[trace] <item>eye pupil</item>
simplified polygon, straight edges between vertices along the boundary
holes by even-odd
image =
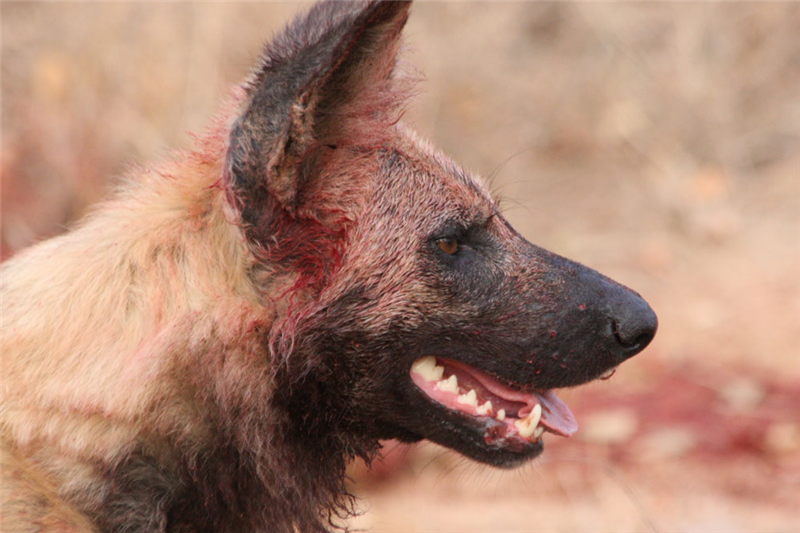
[[[458,242],[456,239],[448,238],[438,239],[437,243],[438,247],[444,252],[450,255],[455,254],[458,250]]]

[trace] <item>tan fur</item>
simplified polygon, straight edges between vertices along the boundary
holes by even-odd
[[[77,512],[58,496],[56,489],[45,476],[28,461],[22,458],[9,446],[3,443],[0,449],[0,468],[3,474],[3,481],[0,487],[0,496],[3,506],[3,512],[0,516],[0,530],[7,532],[26,532],[31,531],[74,533],[97,531],[94,527],[84,516]]]
[[[66,510],[51,486],[62,486],[68,491],[93,482],[91,469],[79,466],[94,461],[110,464],[129,450],[144,431],[162,438],[195,441],[201,447],[204,432],[197,403],[188,400],[187,383],[175,383],[185,370],[199,364],[213,364],[225,351],[226,338],[242,339],[242,331],[258,323],[268,328],[274,312],[256,299],[249,271],[253,261],[239,229],[226,214],[219,182],[224,154],[224,136],[212,131],[203,141],[199,152],[178,155],[177,161],[144,171],[111,201],[100,206],[77,230],[29,249],[2,265],[2,409],[0,413],[3,444],[3,531],[13,531],[31,509],[42,507],[42,531],[67,531],[60,524],[74,524],[76,530],[89,530],[86,522]],[[30,509],[19,502],[41,502]],[[58,454],[73,460],[51,461]],[[37,454],[42,447],[50,449],[46,455]]]
[[[257,284],[268,293],[281,294],[293,281],[253,270],[255,261],[219,187],[225,151],[224,132],[228,125],[221,123],[198,141],[197,151],[177,154],[174,160],[152,168],[141,169],[111,200],[101,205],[73,231],[30,248],[2,265],[2,288],[0,345],[3,382],[0,413],[2,433],[2,531],[96,531],[88,520],[65,502],[66,498],[91,508],[93,496],[104,487],[91,464],[113,465],[144,440],[151,446],[150,453],[168,455],[171,441],[188,442],[200,452],[206,440],[199,394],[185,379],[198,365],[211,366],[220,387],[229,381],[247,381],[236,374],[254,365],[226,362],[226,358],[249,357],[266,374],[268,358],[261,339],[275,319],[284,315],[286,301],[265,301],[253,285]],[[440,174],[440,156],[409,129],[398,127],[397,147],[423,169]],[[372,328],[384,328],[377,315]],[[368,249],[353,249],[355,254],[370,254]],[[397,268],[412,268],[400,260]]]
[[[239,88],[211,131],[197,139],[194,151],[179,153],[163,165],[135,170],[111,201],[101,204],[75,230],[26,250],[2,265],[0,349],[0,454],[2,478],[0,528],[5,532],[103,531],[88,518],[100,517],[105,496],[115,492],[113,470],[138,452],[155,461],[168,479],[180,479],[179,467],[195,475],[193,460],[207,461],[206,447],[220,429],[212,401],[247,410],[268,396],[263,390],[271,385],[267,339],[274,325],[287,320],[291,297],[304,298],[294,289],[296,273],[271,273],[271,263],[259,259],[224,185],[231,126],[247,105],[247,87]],[[349,84],[359,86],[369,82],[384,87],[368,99],[361,95],[336,111],[353,118],[330,125],[330,143],[393,141],[402,152],[422,162],[432,154],[414,155],[420,142],[404,129],[382,129],[384,109],[392,109],[402,92],[388,89],[398,41],[393,37],[381,65],[359,59],[372,70],[356,70]],[[349,221],[361,216],[379,162],[373,150],[368,155],[342,150],[326,166],[327,177],[308,186],[304,194],[319,198],[313,209],[298,205],[299,216],[334,224],[324,217],[341,217],[339,205],[347,205]],[[294,206],[294,179],[276,183],[278,198]],[[285,170],[271,173],[278,177],[294,176],[297,161],[284,157]],[[392,317],[375,317],[372,326],[380,330]],[[303,143],[294,143],[295,159],[305,156]],[[406,17],[392,25],[395,36]],[[293,132],[298,139],[312,134]],[[409,264],[398,261],[398,267],[409,269]],[[320,301],[336,296],[319,294]]]

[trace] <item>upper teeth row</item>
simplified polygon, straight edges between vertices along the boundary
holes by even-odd
[[[458,395],[459,389],[457,376],[453,374],[446,379],[442,379],[444,368],[443,366],[436,365],[436,359],[432,356],[426,356],[415,361],[412,366],[412,370],[421,376],[427,381],[435,381],[437,389]],[[457,396],[457,403],[473,406],[479,415],[486,415],[493,413],[493,407],[491,401],[486,401],[483,405],[478,405],[476,392],[471,389],[467,392]],[[502,421],[505,417],[505,411],[501,408],[496,414],[496,418]]]
[[[436,381],[436,389],[457,394],[459,390],[457,377],[453,374],[446,379],[442,379],[444,370],[443,366],[436,365],[436,358],[432,356],[427,356],[416,360],[412,366],[412,370],[421,376],[427,381]],[[543,434],[544,428],[538,426],[541,419],[542,409],[540,404],[536,404],[529,414],[523,419],[516,420],[514,424],[522,438],[528,438],[532,436],[537,439]],[[493,412],[491,401],[487,401],[482,405],[478,405],[476,392],[472,389],[465,393],[457,396],[457,403],[473,406],[479,415],[485,415]],[[494,416],[501,421],[505,419],[506,414],[504,409],[500,409]]]

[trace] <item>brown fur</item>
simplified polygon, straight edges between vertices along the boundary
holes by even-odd
[[[509,467],[542,452],[540,447],[505,449],[476,440],[449,418],[429,428],[407,376],[411,362],[428,350],[459,350],[473,345],[475,364],[519,387],[551,387],[583,383],[638,351],[649,339],[628,348],[625,329],[616,318],[611,333],[604,299],[595,313],[570,314],[553,358],[535,360],[525,355],[543,349],[533,327],[554,328],[551,311],[589,294],[582,280],[570,296],[563,291],[577,279],[592,279],[592,295],[623,290],[607,279],[528,244],[504,221],[487,187],[397,122],[411,83],[396,70],[400,31],[408,14],[406,4],[386,2],[348,3],[318,3],[270,46],[251,79],[233,94],[224,114],[189,152],[176,154],[169,162],[136,171],[118,193],[72,231],[19,254],[2,266],[2,531],[98,531],[326,531],[352,512],[352,501],[344,486],[344,468],[351,457],[372,458],[380,438],[434,439],[482,461]],[[478,233],[472,248],[498,251],[461,259],[437,256],[435,237],[460,231]],[[581,359],[587,341],[601,347],[594,361]],[[609,347],[591,338],[601,330]]]

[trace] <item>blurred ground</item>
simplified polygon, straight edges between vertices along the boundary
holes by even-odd
[[[492,179],[513,224],[532,241],[598,269],[643,293],[659,314],[661,328],[652,348],[622,367],[611,380],[563,393],[583,427],[573,440],[547,438],[545,455],[535,465],[507,473],[476,466],[432,445],[395,449],[371,474],[357,464],[352,473],[366,513],[354,522],[375,531],[585,532],[606,531],[800,532],[800,3],[623,4],[440,3],[415,5],[408,29],[409,59],[428,77],[406,119],[457,160]],[[166,149],[188,145],[190,131],[202,128],[230,86],[245,75],[262,42],[302,7],[296,4],[170,3],[2,3],[2,121],[0,254],[5,257],[39,239],[60,233],[108,191],[117,176],[134,163],[168,155]]]

